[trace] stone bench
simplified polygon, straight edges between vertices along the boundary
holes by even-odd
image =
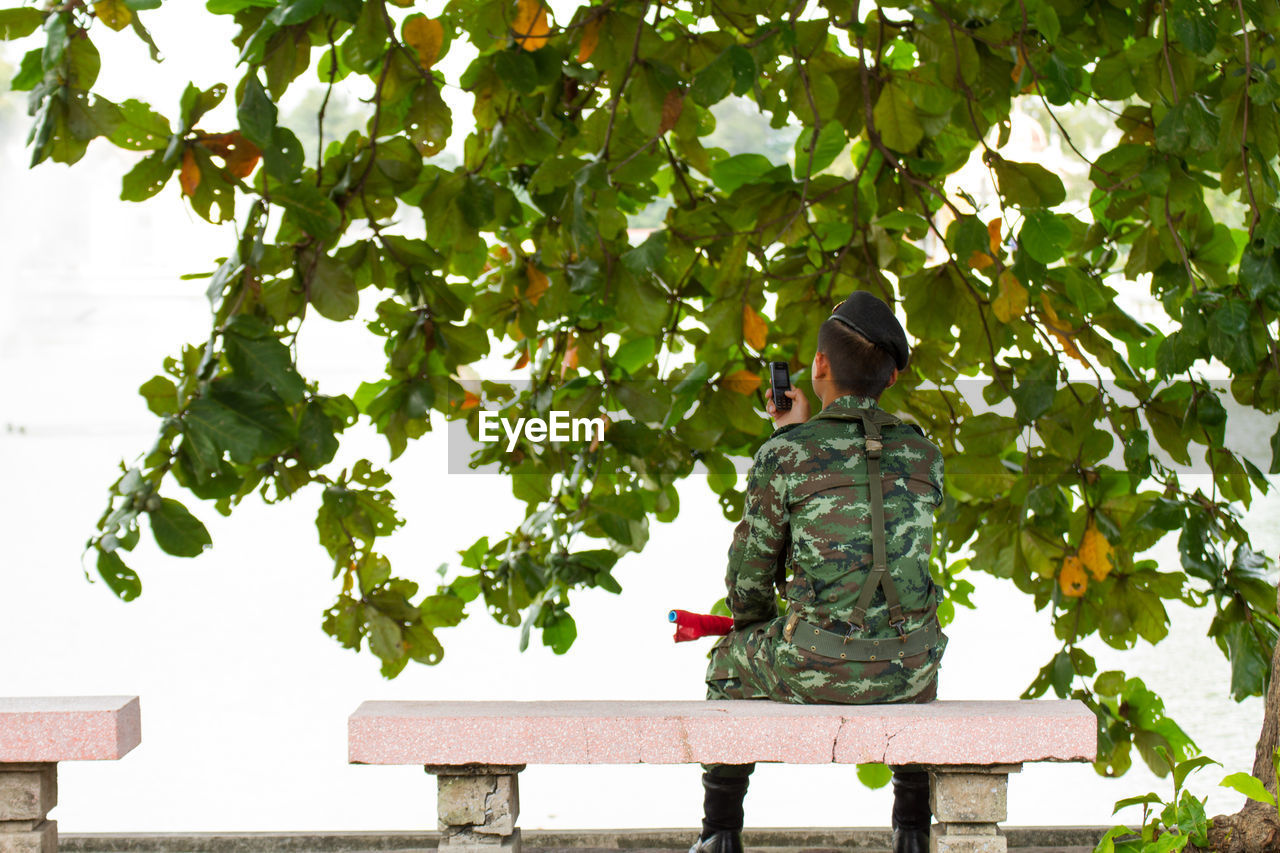
[[[0,853],[54,853],[57,849],[56,821],[47,820],[47,814],[57,803],[57,762],[66,761],[119,759],[140,743],[140,709],[138,697],[97,697],[0,698]]]
[[[517,774],[528,764],[672,764],[777,762],[795,764],[854,764],[875,762],[924,765],[930,773],[934,825],[930,842],[935,853],[1004,853],[1008,847],[998,825],[1007,818],[1007,777],[1024,763],[1040,761],[1094,761],[1096,750],[1096,719],[1083,703],[1073,700],[1034,701],[937,701],[926,704],[868,705],[800,705],[762,701],[365,702],[349,717],[349,762],[355,764],[420,764],[437,777],[441,853],[519,853]]]

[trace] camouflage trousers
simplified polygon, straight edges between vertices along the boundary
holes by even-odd
[[[947,643],[946,634],[934,648],[909,657],[882,661],[848,661],[825,657],[784,639],[782,633],[786,618],[780,617],[734,631],[717,641],[711,651],[706,677],[708,699],[766,699],[802,704],[867,704],[932,701],[936,697],[938,669]]]
[[[947,641],[945,635],[938,647],[908,658],[879,662],[838,661],[813,654],[781,638],[785,616],[726,634],[712,649],[706,679],[708,700],[759,699],[809,704],[925,703],[936,699],[938,667]],[[918,765],[891,765],[895,795],[893,825],[928,828],[928,774]],[[739,787],[744,797],[754,765],[703,764],[704,781]],[[740,810],[733,815],[740,823]]]

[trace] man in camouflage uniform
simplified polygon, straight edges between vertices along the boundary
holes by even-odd
[[[877,406],[878,395],[896,380],[909,355],[905,334],[888,305],[869,293],[854,292],[821,327],[810,377],[824,408],[811,418],[804,393],[791,389],[791,411],[779,412],[770,399],[768,410],[778,428],[756,453],[748,478],[746,506],[730,547],[726,584],[735,630],[714,645],[707,674],[708,699],[768,699],[798,703],[856,704],[931,701],[936,697],[938,668],[947,640],[935,618],[938,592],[929,575],[933,514],[942,501],[943,465],[941,452],[913,425],[904,424]],[[736,853],[741,850],[742,804],[753,765],[704,765],[705,806],[702,835],[690,853]],[[904,853],[928,850],[928,773],[912,767],[894,767],[894,851]],[[788,612],[779,615],[775,587],[785,594]]]

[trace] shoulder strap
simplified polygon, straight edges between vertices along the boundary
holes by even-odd
[[[862,409],[865,438],[865,455],[867,462],[871,510],[871,529],[873,549],[873,567],[860,591],[858,600],[853,610],[851,623],[860,630],[864,627],[866,612],[877,588],[883,587],[890,617],[889,623],[902,632],[902,625],[905,621],[896,587],[888,571],[883,489],[880,460],[883,447],[880,430],[881,418],[874,417],[874,413]]]

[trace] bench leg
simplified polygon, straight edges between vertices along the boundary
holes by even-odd
[[[57,845],[56,821],[46,820],[47,813],[57,804],[56,763],[0,763],[0,853],[56,853]]]
[[[503,766],[473,764],[452,766],[427,765],[425,771],[437,776],[438,792],[438,824],[442,835],[439,846],[440,853],[521,853],[520,830],[515,826],[519,811],[518,774],[525,765]]]
[[[1021,765],[930,767],[930,804],[936,822],[931,833],[931,853],[1007,853],[1007,842],[998,825],[1007,818],[1007,782],[1009,773],[1021,771]]]

